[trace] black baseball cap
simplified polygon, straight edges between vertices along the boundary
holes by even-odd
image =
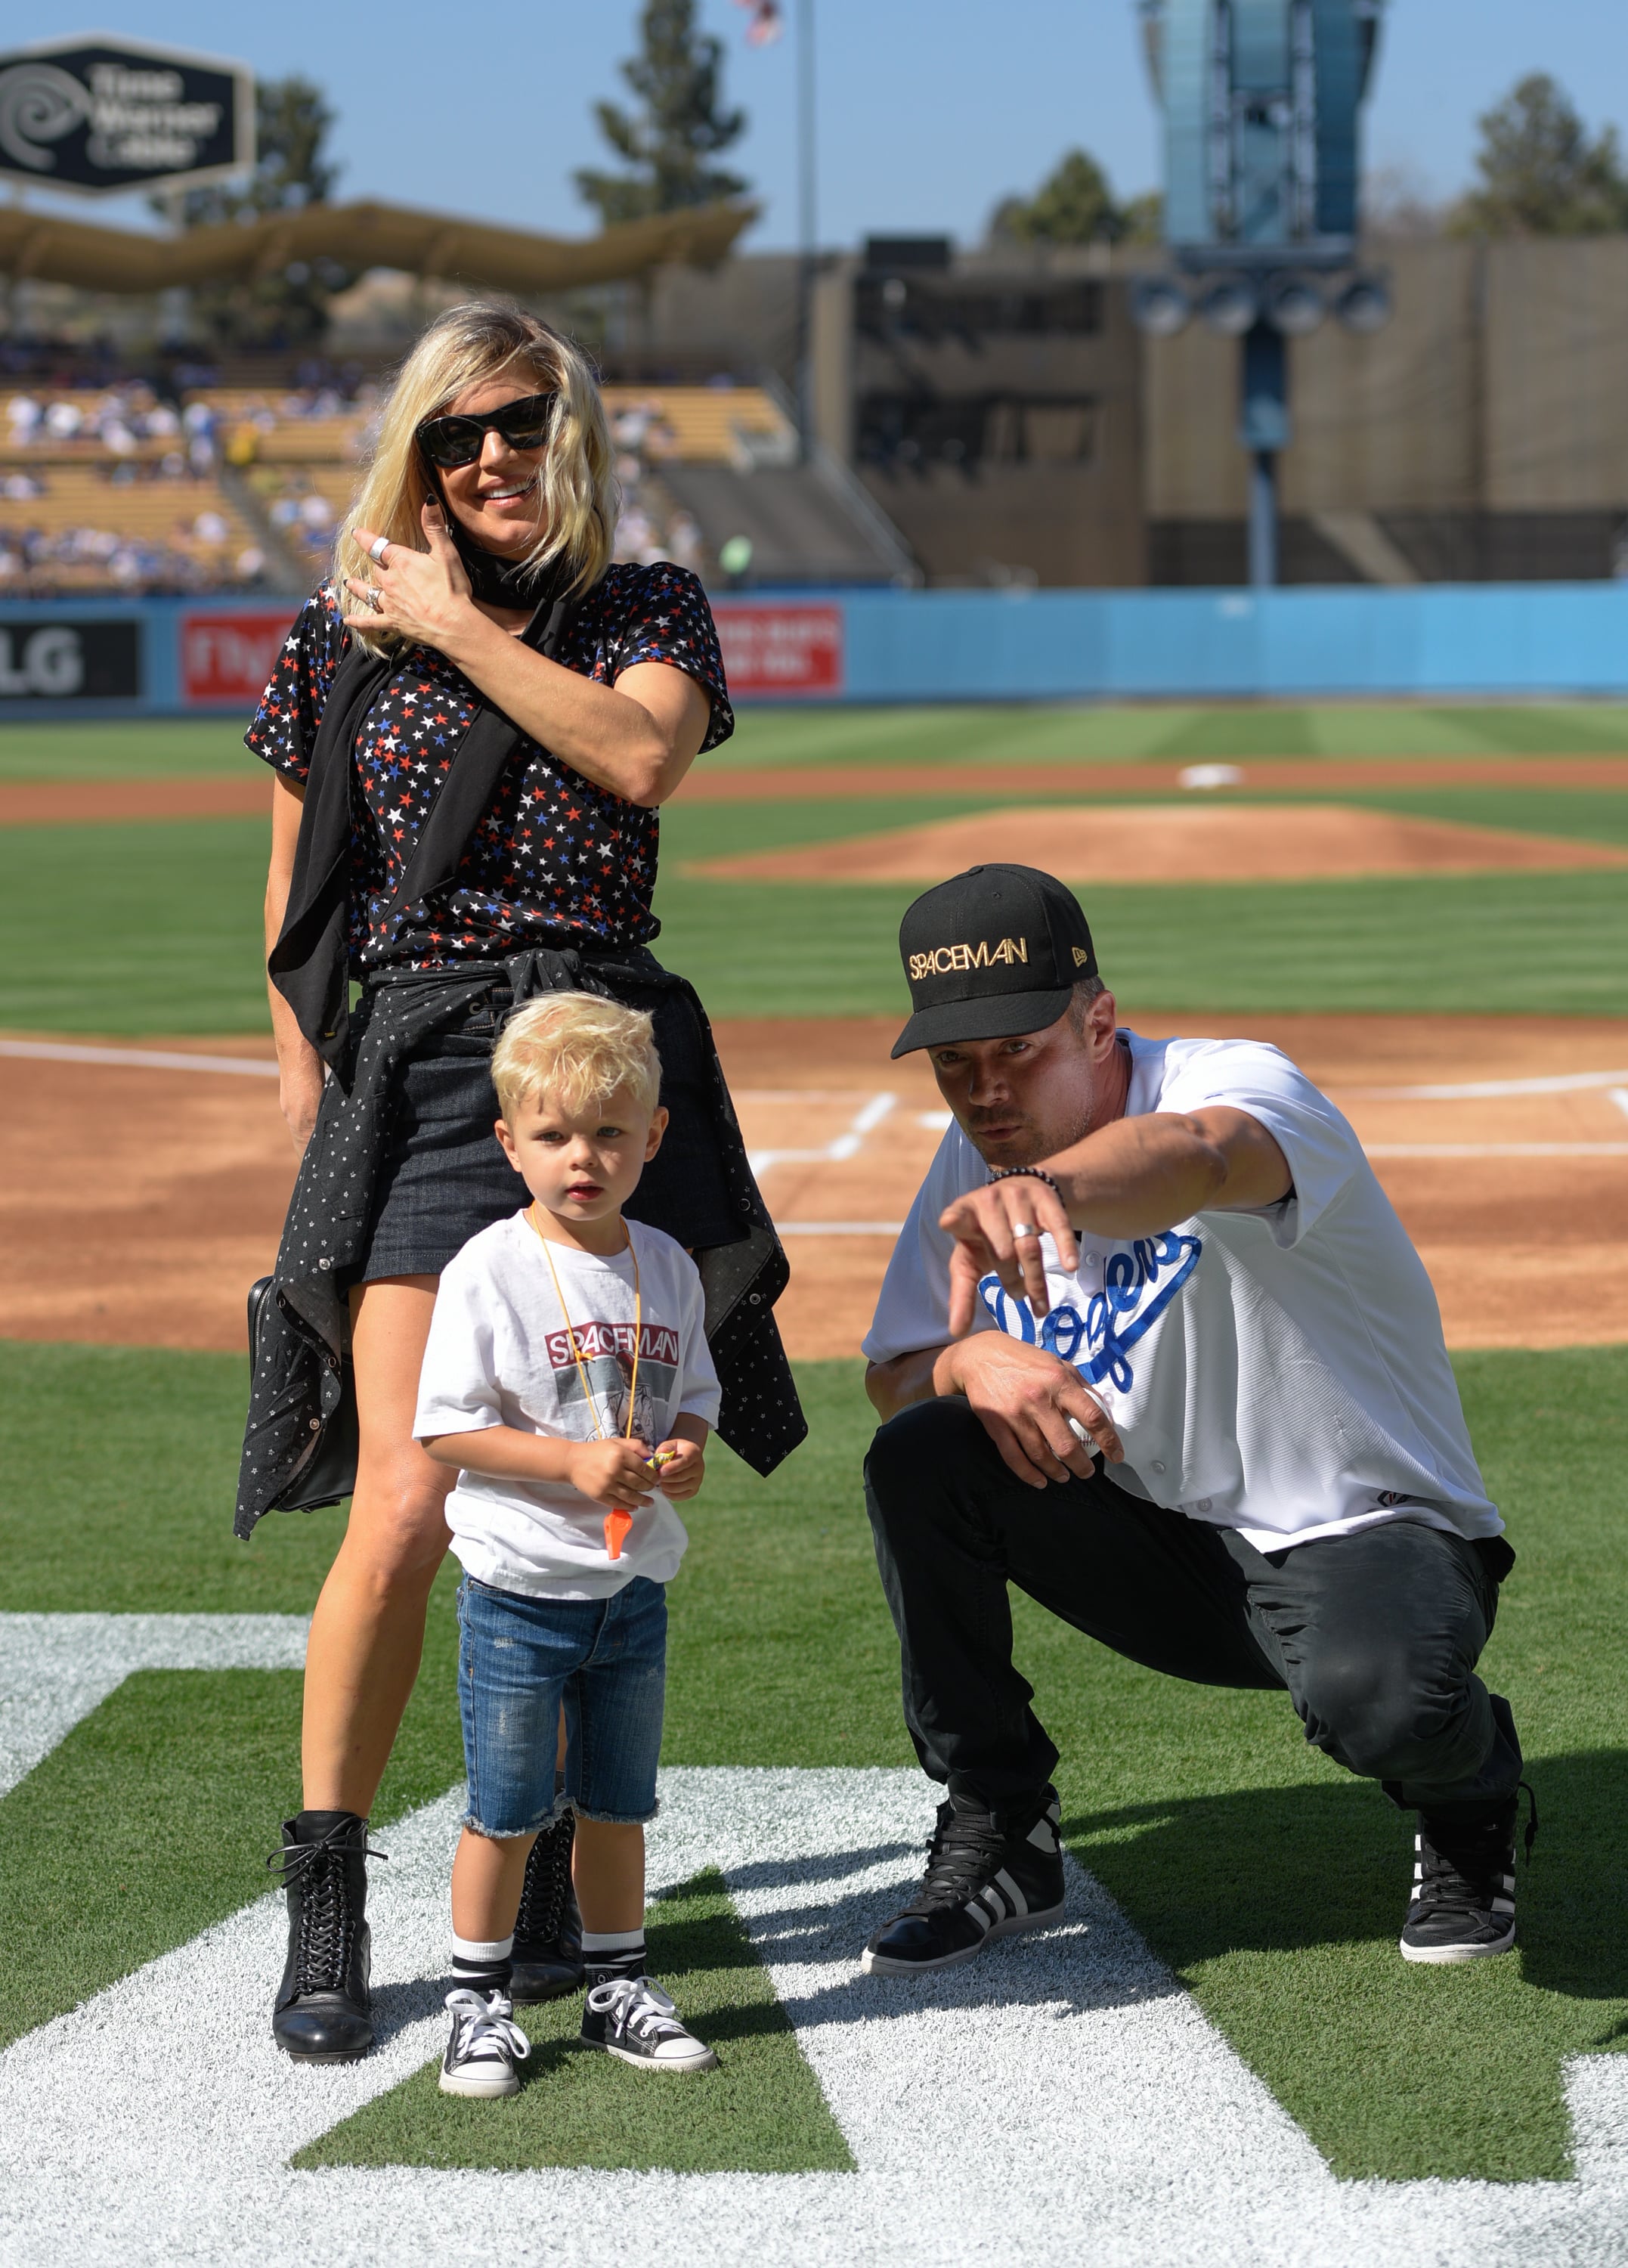
[[[1045,1028],[1064,1014],[1076,983],[1099,973],[1089,926],[1074,893],[1053,877],[1032,867],[1012,865],[978,865],[928,891],[909,907],[901,924],[899,946],[914,1011],[891,1053],[896,1058],[910,1051],[968,1040],[1005,1037]]]

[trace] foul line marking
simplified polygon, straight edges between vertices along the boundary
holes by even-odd
[[[1611,1071],[1454,1084],[1341,1088],[1339,1092],[1368,1099],[1427,1100],[1495,1099],[1616,1088],[1628,1082],[1628,1071]]]
[[[138,1068],[202,1071],[274,1079],[279,1076],[279,1065],[274,1061],[170,1051],[105,1048],[55,1042],[40,1042],[0,1039],[0,1056],[29,1059]]]
[[[866,1137],[892,1112],[898,1098],[891,1093],[872,1094],[845,1130],[828,1144],[818,1147],[765,1149],[749,1153],[749,1162],[754,1176],[761,1176],[774,1167],[783,1162],[818,1163],[846,1161],[859,1153]],[[814,1099],[806,1095],[802,1100]]]
[[[1461,1159],[1597,1157],[1628,1157],[1628,1142],[1571,1143],[1391,1144],[1364,1145],[1365,1154],[1371,1159]]]

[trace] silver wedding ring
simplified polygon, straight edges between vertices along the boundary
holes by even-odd
[[[385,564],[385,556],[389,547],[388,539],[381,535],[370,546],[368,556],[377,564]]]
[[[1034,1226],[1026,1222],[1017,1222],[1013,1224],[1011,1232],[1014,1238],[1035,1236],[1037,1233]]]
[[[370,586],[367,592],[367,604],[372,612],[382,613],[382,596],[377,588]]]

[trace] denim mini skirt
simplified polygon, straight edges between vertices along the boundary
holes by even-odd
[[[493,1129],[500,1110],[490,1075],[491,1053],[514,1002],[502,969],[458,1027],[433,1037],[400,1064],[395,1073],[367,1248],[358,1281],[438,1273],[471,1237],[530,1204],[527,1186],[510,1165]],[[625,1005],[651,1012],[663,1071],[662,1100],[671,1116],[662,1146],[626,1208],[630,1216],[663,1229],[690,1249],[730,1241],[741,1233],[713,1135],[708,1073],[700,1030],[683,996],[669,989],[617,986]]]

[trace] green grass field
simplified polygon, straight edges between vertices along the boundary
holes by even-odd
[[[1059,1781],[1070,1843],[1343,2176],[1558,2178],[1568,2166],[1561,2063],[1628,2036],[1628,1895],[1617,1851],[1628,1786],[1628,1697],[1618,1668],[1628,1583],[1619,1476],[1628,1444],[1628,1349],[1463,1356],[1458,1364],[1477,1446],[1519,1552],[1486,1667],[1518,1712],[1544,1827],[1523,1883],[1520,1954],[1482,1972],[1407,1969],[1393,1951],[1408,1876],[1408,1822],[1307,1747],[1284,1700],[1177,1685],[1121,1661],[1019,1601],[1020,1656],[1064,1760]],[[0,2043],[189,1937],[260,1890],[260,1858],[294,1799],[299,1683],[292,1672],[145,1673],[131,1678],[0,1805],[0,1891],[11,1956],[0,1974]],[[337,1513],[271,1519],[246,1548],[227,1534],[243,1367],[231,1359],[11,1344],[0,1347],[6,1453],[0,1533],[5,1606],[14,1610],[300,1610],[310,1605],[339,1532]],[[854,1365],[803,1366],[813,1437],[766,1485],[720,1451],[673,1599],[666,1762],[676,1764],[906,1764],[894,1642],[875,1576],[857,1477],[870,1422]],[[832,2164],[834,2145],[716,1888],[700,1885],[671,1913],[679,1972],[745,2015],[739,2036],[753,2041],[737,2165]],[[451,1785],[460,1771],[450,1580],[437,1592],[425,1666],[377,1814],[379,1827]],[[311,2162],[526,2163],[510,2128],[473,2161],[466,2114],[418,2080],[381,2101]],[[717,2161],[715,2103],[695,2128],[671,2097],[615,2161],[681,2166]],[[593,2095],[574,2102],[540,2163],[595,2127]],[[537,2011],[539,2042],[558,2041],[558,2020]]]
[[[1628,2040],[1628,1895],[1617,1848],[1628,1789],[1628,1695],[1618,1666],[1628,1589],[1620,1475],[1628,1442],[1628,1348],[1464,1355],[1458,1365],[1477,1447],[1520,1554],[1486,1666],[1520,1719],[1544,1815],[1514,1958],[1471,1972],[1405,1968],[1393,1949],[1408,1877],[1408,1822],[1307,1747],[1284,1701],[1173,1684],[1118,1660],[1019,1601],[1020,1654],[1065,1760],[1060,1780],[1069,1842],[1342,2176],[1559,2179],[1569,2169],[1564,2061]],[[1001,763],[1367,755],[1614,754],[1628,749],[1628,708],[1299,708],[752,711],[717,764],[916,763],[922,799],[673,806],[664,821],[663,952],[722,1017],[898,1011],[895,927],[910,889],[706,882],[682,871],[701,857],[827,840],[1008,803]],[[130,1677],[0,1803],[0,2045],[188,1940],[261,1893],[260,1859],[295,1796],[299,1682],[290,1671],[144,1671]],[[13,1612],[297,1613],[310,1608],[340,1532],[337,1513],[268,1521],[248,1548],[228,1533],[245,1367],[236,1358],[0,1344],[0,1608]],[[1628,889],[1617,873],[1249,886],[1104,885],[1089,901],[1104,964],[1126,1005],[1215,1015],[1288,1009],[1623,1015],[1628,1009]],[[877,1586],[857,1480],[870,1421],[854,1364],[804,1366],[813,1438],[766,1485],[720,1452],[676,1586],[665,1759],[674,1764],[905,1766],[895,1643]],[[264,828],[220,820],[13,831],[0,837],[0,1028],[137,1035],[264,1032],[259,927]],[[560,2082],[481,2125],[419,2073],[311,2147],[309,2165],[727,2167],[761,2172],[843,2167],[847,2148],[717,1879],[700,1876],[651,1917],[690,2007],[732,2027],[728,2086],[645,2102],[610,2142],[604,2071],[561,2056],[559,2013],[533,2012],[537,2068]],[[0,781],[234,771],[248,762],[227,725],[9,727],[0,736]],[[450,1577],[436,1589],[425,1664],[378,1809],[381,1826],[443,1793],[460,1771]],[[1628,793],[1433,786],[1359,799],[1390,809],[1592,841],[1628,843]]]
[[[1006,762],[1179,762],[1233,758],[1622,754],[1628,751],[1628,705],[1602,703],[1465,705],[1352,703],[1302,706],[1140,704],[1100,706],[994,703],[958,707],[743,708],[733,739],[705,760],[714,768],[852,763],[992,765]],[[225,719],[10,725],[0,736],[0,779],[108,777],[231,770],[245,762],[240,727]]]
[[[1011,804],[1000,776],[1005,762],[1163,761],[1217,756],[1603,755],[1628,748],[1628,708],[1606,705],[1349,706],[750,710],[709,767],[914,763],[933,779],[923,798],[671,805],[663,816],[664,871],[657,895],[664,956],[693,978],[716,1016],[890,1012],[901,1004],[892,941],[911,888],[719,883],[685,872],[696,859],[840,840]],[[1242,886],[1107,883],[1089,895],[1102,960],[1128,1011],[1408,1010],[1463,1012],[1504,1010],[1573,1015],[1628,1012],[1628,893],[1617,875],[1595,873]],[[131,1035],[265,1031],[260,919],[266,830],[260,821],[197,820],[128,827],[29,828],[0,838],[0,1027]],[[253,762],[228,723],[18,725],[0,733],[0,781],[244,772]],[[1582,840],[1628,843],[1628,794],[1586,790],[1467,786],[1341,795],[1376,808]]]

